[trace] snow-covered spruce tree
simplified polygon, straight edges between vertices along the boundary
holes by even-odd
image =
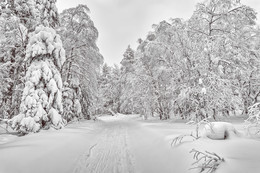
[[[134,53],[135,53],[133,49],[130,46],[129,44],[128,46],[125,52],[124,51],[122,62],[121,60],[120,65],[121,63],[125,73],[129,72],[133,70],[134,57]]]
[[[56,129],[62,128],[66,122],[62,117],[61,114],[63,112],[62,99],[62,81],[60,72],[59,72],[65,60],[65,51],[62,46],[62,42],[59,35],[57,35],[54,29],[40,25],[41,26],[36,27],[35,31],[29,34],[29,42],[27,46],[26,53],[26,61],[30,63],[30,65],[26,73],[25,80],[25,87],[23,91],[22,99],[20,107],[20,114],[14,117],[10,120],[12,127],[22,133],[35,132],[39,131],[42,128],[47,128],[52,127]]]
[[[1,75],[3,78],[2,82],[6,87],[0,89],[2,93],[0,94],[2,95],[0,103],[0,114],[7,113],[5,117],[10,118],[19,113],[19,108],[22,96],[22,92],[24,87],[24,83],[23,78],[25,75],[25,58],[26,46],[28,43],[28,34],[34,31],[36,27],[41,24],[52,27],[57,26],[58,22],[58,14],[57,9],[55,5],[56,0],[5,0],[0,2],[0,59],[1,69],[5,69],[5,72]]]
[[[135,63],[134,53],[135,53],[133,49],[129,45],[123,55],[123,58],[121,62],[119,63],[122,65],[120,71],[121,69],[120,83],[121,81],[122,89],[122,93],[120,97],[120,109],[121,113],[134,113],[134,97],[135,95],[133,91],[135,91],[135,89],[133,87],[132,83],[134,77],[134,61]]]

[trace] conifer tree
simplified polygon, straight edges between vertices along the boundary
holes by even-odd
[[[54,29],[47,27],[42,26],[38,26],[34,32],[30,33],[29,38],[29,43],[26,50],[26,61],[31,64],[26,72],[25,81],[26,79],[25,87],[23,91],[22,100],[20,107],[20,114],[11,119],[12,127],[23,133],[32,132],[37,132],[42,128],[51,126],[55,128],[61,128],[65,123],[61,115],[63,111],[62,100],[62,81],[61,76],[59,72],[65,60],[65,51],[62,46],[61,38],[56,33]]]
[[[28,5],[28,9],[19,8],[19,6],[15,8],[21,10],[23,15],[27,9],[29,16],[37,16],[32,18],[36,27],[29,27],[28,43],[26,46],[26,53],[24,61],[30,67],[26,70],[25,81],[25,86],[22,95],[19,114],[11,119],[8,123],[11,123],[12,127],[22,133],[35,132],[39,131],[42,128],[48,128],[52,127],[58,129],[63,127],[66,122],[62,116],[63,111],[62,98],[62,90],[63,86],[60,72],[65,59],[65,50],[63,49],[62,42],[60,37],[53,28],[58,25],[58,17],[57,9],[55,5],[56,0],[50,0],[36,1],[31,0],[25,2],[21,1],[17,1],[19,5]],[[24,24],[28,24],[28,22],[24,20]]]

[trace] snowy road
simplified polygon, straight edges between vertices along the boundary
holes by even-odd
[[[102,131],[99,135],[98,133],[98,138],[94,145],[81,156],[73,173],[99,172],[122,173],[132,173],[136,171],[134,171],[133,160],[129,147],[129,143],[128,134],[129,127],[128,123],[118,121],[116,122],[104,123]]]
[[[156,173],[160,172],[167,173],[174,172],[173,164],[169,154],[170,150],[169,145],[165,144],[164,137],[159,135],[155,131],[151,131],[140,123],[130,118],[117,119],[103,118],[101,123],[99,122],[102,130],[97,136],[93,145],[81,155],[74,170],[74,173],[113,173]]]
[[[260,153],[255,151],[260,151],[260,141],[256,140],[241,138],[222,141],[215,141],[208,139],[202,139],[192,142],[187,142],[180,146],[175,148],[170,147],[171,140],[176,136],[183,134],[190,134],[194,127],[186,125],[182,122],[178,122],[174,123],[162,121],[143,121],[136,116],[132,116],[128,117],[124,116],[112,117],[107,116],[101,117],[99,121],[86,121],[70,125],[62,130],[44,131],[37,134],[31,134],[24,137],[16,137],[8,135],[1,135],[0,142],[0,173],[160,173],[195,173],[199,170],[188,170],[194,161],[189,151],[193,148],[203,151],[205,150],[215,152],[224,157],[226,161],[220,167],[218,171],[222,173],[243,173],[250,169],[249,173],[258,173],[260,169],[259,163]],[[237,123],[236,127],[241,131],[242,125]]]
[[[155,132],[145,131],[146,128],[133,118],[125,118],[121,119],[108,117],[105,117],[96,122],[89,121],[73,124],[66,128],[59,131],[43,131],[37,134],[31,134],[24,137],[17,137],[6,143],[0,145],[0,173],[76,173],[122,173],[157,172],[163,170],[163,172],[173,172],[168,166],[163,166],[170,164],[171,160],[167,163],[160,161],[160,158],[164,157],[168,150],[163,140],[163,135],[159,139]]]

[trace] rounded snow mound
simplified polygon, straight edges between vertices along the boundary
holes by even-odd
[[[205,124],[204,129],[203,136],[215,140],[222,140],[227,139],[233,136],[240,136],[240,134],[231,123],[223,122],[212,122]]]

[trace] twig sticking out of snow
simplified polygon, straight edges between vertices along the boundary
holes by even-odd
[[[192,125],[196,125],[195,134],[195,135],[192,133],[188,135],[187,134],[183,135],[181,135],[177,137],[172,140],[171,146],[177,146],[181,144],[182,142],[183,144],[183,138],[188,137],[192,137],[194,142],[194,140],[198,140],[200,138],[199,133],[199,127],[201,124],[205,124],[209,123],[209,122],[208,118],[205,118],[201,120],[196,119],[192,120],[191,120],[185,124]]]
[[[196,125],[196,130],[195,128],[196,136],[197,140],[199,137],[199,127],[203,124],[207,124],[211,122],[207,119],[210,117],[206,117],[208,118],[205,118],[201,120],[200,120],[196,118],[192,120],[191,120],[185,124],[192,125]]]
[[[183,143],[183,138],[188,137],[192,137],[193,139],[193,141],[199,139],[199,136],[198,138],[196,137],[191,133],[190,135],[185,134],[187,135],[181,135],[173,139],[171,143],[172,144],[170,145],[175,147]]]
[[[202,173],[206,171],[208,173],[214,173],[217,169],[221,163],[225,161],[224,158],[221,157],[215,153],[209,152],[207,151],[203,152],[193,149],[189,152],[192,153],[194,153],[193,158],[193,159],[197,160],[191,165],[198,165],[189,169],[200,169],[200,173]]]

